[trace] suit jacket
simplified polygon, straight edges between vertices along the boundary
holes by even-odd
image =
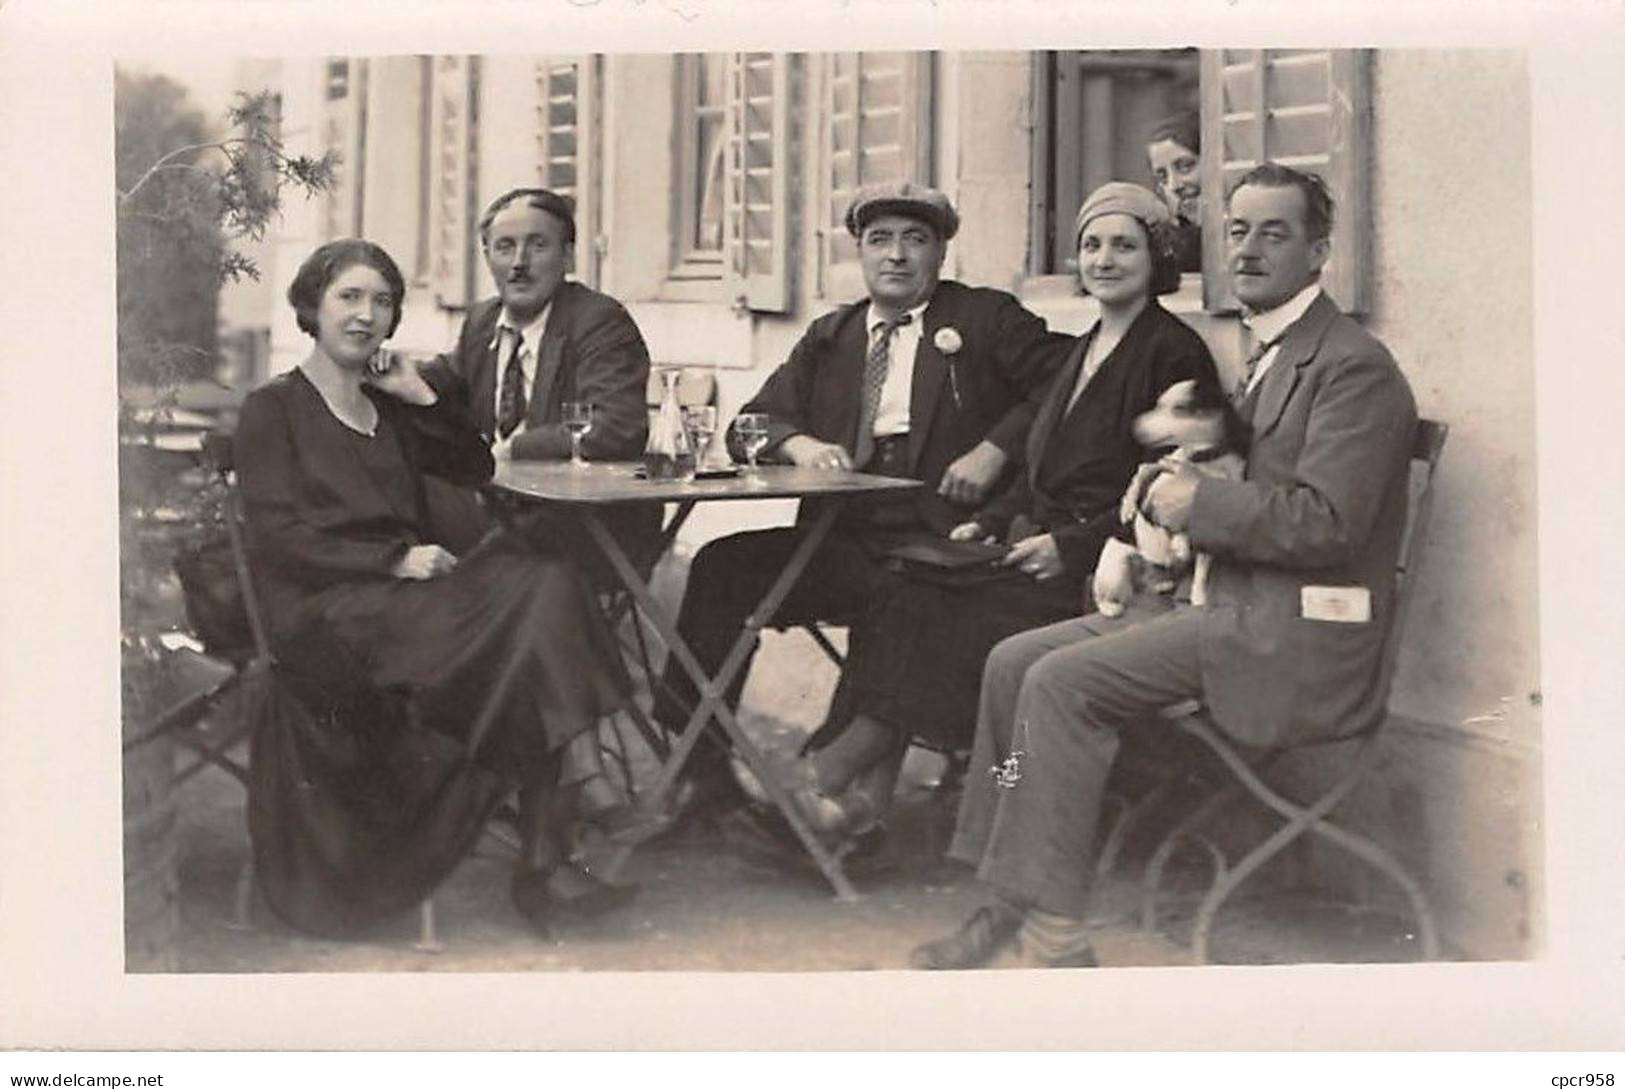
[[[424,474],[434,474],[466,486],[488,480],[493,468],[489,447],[466,419],[463,394],[454,375],[426,375],[440,396],[435,406],[411,406],[387,395],[369,391],[382,419],[398,438],[402,461],[369,466],[304,374],[297,370],[276,377],[247,396],[241,411],[234,446],[254,558],[256,580],[274,634],[289,634],[319,613],[326,591],[362,581],[392,581],[391,568],[410,547],[424,543],[445,543],[433,529],[426,510]]]
[[[923,312],[923,328],[912,375],[908,469],[928,486],[915,500],[922,522],[942,532],[968,517],[969,510],[934,494],[947,465],[987,438],[1018,462],[1036,409],[1073,338],[1047,330],[1045,323],[1005,292],[942,281]],[[842,307],[814,321],[789,356],[742,411],[769,413],[771,418],[767,451],[770,455],[788,436],[804,433],[854,452],[862,403],[862,383],[868,346],[867,299]],[[939,330],[955,329],[963,346],[947,356],[934,343]]]
[[[1038,531],[1054,535],[1068,576],[1079,581],[1092,572],[1105,542],[1119,528],[1119,502],[1139,463],[1146,457],[1131,431],[1136,417],[1152,408],[1163,392],[1176,382],[1191,378],[1217,391],[1220,385],[1212,358],[1201,337],[1152,298],[1098,368],[1074,404],[1067,408],[1089,343],[1098,331],[1098,325],[1078,339],[1052,384],[1027,438],[1023,468],[1014,483],[974,517],[989,532],[1003,537],[1016,515],[1024,515]]]
[[[646,394],[651,358],[632,316],[614,298],[569,280],[555,292],[540,342],[534,382],[527,396],[526,425],[514,435],[511,452],[515,459],[564,459],[570,455],[570,440],[561,423],[563,402],[583,399],[596,405],[593,427],[582,439],[583,455],[594,460],[634,460],[642,456],[648,433]],[[463,325],[453,354],[438,361],[465,380],[471,418],[485,435],[495,434],[495,400],[502,362],[492,344],[501,310],[500,299],[492,298],[473,306]],[[525,535],[538,545],[551,544],[575,558],[598,585],[616,585],[616,577],[595,543],[566,518],[544,509],[531,511],[522,519]],[[471,495],[430,483],[429,500],[434,520],[459,551],[470,547],[489,528],[490,520]],[[606,511],[607,524],[639,565],[653,562],[662,513],[658,506],[640,505]]]
[[[1286,333],[1251,402],[1252,441],[1243,481],[1200,480],[1188,526],[1193,546],[1214,556],[1198,637],[1205,700],[1217,725],[1239,740],[1261,745],[1345,736],[1370,727],[1382,717],[1387,694],[1379,685],[1379,658],[1393,615],[1396,561],[1408,503],[1409,458],[1418,419],[1411,390],[1385,347],[1322,295]],[[1371,619],[1363,623],[1304,618],[1300,592],[1306,586],[1354,587],[1369,590]]]
[[[568,280],[555,292],[540,343],[534,385],[528,393],[525,427],[513,438],[512,453],[518,459],[563,459],[570,455],[570,441],[560,422],[564,401],[589,401],[596,406],[593,429],[583,437],[583,453],[594,460],[629,460],[641,457],[647,437],[646,390],[650,366],[649,352],[635,323],[618,301],[581,284]],[[495,297],[474,305],[464,323],[449,363],[467,382],[475,426],[490,436],[495,433],[495,401],[501,363],[492,342],[502,307]]]

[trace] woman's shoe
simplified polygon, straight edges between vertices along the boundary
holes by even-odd
[[[1022,913],[1018,909],[1005,903],[978,908],[955,933],[918,945],[909,955],[911,967],[928,970],[961,970],[985,966],[1004,948],[1014,943],[1022,922]]]

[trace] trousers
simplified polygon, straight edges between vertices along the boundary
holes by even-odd
[[[976,867],[978,876],[1012,900],[1073,917],[1084,916],[1091,888],[1105,786],[1125,727],[1147,721],[1162,707],[1198,696],[1202,687],[1197,641],[1198,609],[1153,600],[1115,619],[1092,614],[1012,636],[995,646],[985,665],[972,754],[949,856]]]
[[[804,531],[798,527],[737,533],[708,543],[700,550],[691,568],[676,626],[707,674],[714,676],[749,615],[782,570]],[[851,620],[884,595],[897,576],[884,567],[874,550],[859,536],[836,529],[822,542],[772,621],[783,626],[811,620]],[[682,728],[699,697],[693,681],[675,660],[668,660],[655,703],[655,719],[670,731]],[[708,729],[722,746],[701,746],[689,768],[690,775],[726,774],[727,738],[714,723]],[[737,707],[755,648],[726,690],[727,706]]]

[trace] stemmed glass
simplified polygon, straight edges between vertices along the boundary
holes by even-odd
[[[741,413],[736,417],[733,425],[744,449],[748,460],[747,478],[749,482],[757,486],[766,486],[757,463],[757,456],[767,443],[769,415],[762,413]]]
[[[570,462],[573,468],[582,469],[587,468],[587,463],[581,452],[582,439],[593,428],[594,406],[587,402],[568,401],[562,404],[562,423],[570,437],[572,453]]]
[[[710,442],[715,433],[717,409],[711,405],[691,405],[683,409],[683,424],[688,432],[693,450],[696,469],[703,468],[706,460],[706,453]]]

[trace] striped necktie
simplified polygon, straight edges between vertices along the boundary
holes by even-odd
[[[1231,401],[1233,405],[1239,407],[1245,402],[1260,362],[1269,351],[1279,343],[1280,336],[1260,342],[1253,350],[1244,362],[1244,373],[1231,392]]]
[[[861,469],[873,454],[875,445],[873,430],[884,385],[889,372],[891,357],[891,347],[897,330],[912,320],[912,314],[904,314],[896,319],[882,320],[876,329],[866,357],[862,393],[862,403],[853,459],[854,465]]]
[[[517,428],[524,419],[527,407],[527,398],[523,387],[524,377],[521,359],[523,340],[519,330],[504,325],[501,330],[502,337],[511,338],[511,348],[502,371],[496,424],[498,437],[505,439]]]

